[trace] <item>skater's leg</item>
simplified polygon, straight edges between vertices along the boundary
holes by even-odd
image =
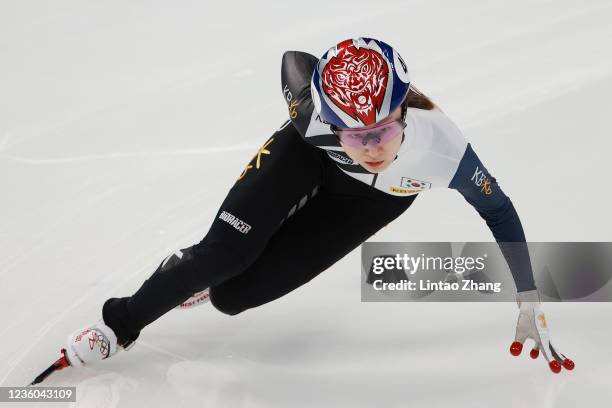
[[[292,207],[302,205],[312,196],[321,180],[322,174],[321,155],[316,149],[302,140],[291,124],[274,134],[257,153],[226,197],[208,233],[200,243],[169,257],[161,263],[158,269],[141,287],[135,294],[128,298],[110,299],[105,303],[103,310],[104,321],[117,332],[118,338],[134,339],[143,328],[188,298],[194,293],[212,285],[216,285],[241,273],[255,261]]]
[[[276,299],[306,283],[339,260],[407,209],[416,196],[400,200],[392,198],[382,199],[374,197],[334,196],[323,191],[293,217],[287,220],[271,239],[262,255],[243,273],[216,286],[210,287],[210,297],[214,306],[222,312],[233,315]]]

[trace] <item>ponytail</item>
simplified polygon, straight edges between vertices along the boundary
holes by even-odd
[[[435,105],[427,96],[422,93],[415,87],[411,83],[409,91],[404,103],[403,110],[409,107],[416,108],[426,110],[434,110]]]

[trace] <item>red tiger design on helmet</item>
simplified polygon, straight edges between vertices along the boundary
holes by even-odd
[[[384,57],[377,51],[365,48],[357,48],[352,40],[347,40],[338,44],[336,55],[329,60],[322,73],[321,80],[323,90],[336,106],[356,120],[358,119],[367,126],[376,123],[376,112],[380,111],[385,94],[389,73],[388,65]]]

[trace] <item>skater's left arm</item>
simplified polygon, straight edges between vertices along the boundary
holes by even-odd
[[[533,290],[535,287],[529,254],[526,245],[515,244],[526,242],[525,236],[521,222],[510,198],[502,191],[495,178],[489,173],[476,154],[469,143],[454,175],[448,187],[460,192],[463,196],[477,211],[486,222],[496,240],[499,244],[511,270],[518,292]],[[507,245],[503,243],[516,243]]]
[[[517,287],[517,302],[519,306],[519,315],[516,328],[515,339],[510,348],[511,355],[517,356],[521,353],[525,340],[529,338],[536,342],[529,355],[535,359],[541,353],[552,371],[558,373],[564,368],[571,371],[574,367],[574,363],[551,344],[545,316],[540,307],[539,295],[535,287],[529,254],[525,240],[524,232],[518,215],[509,197],[504,194],[496,180],[488,171],[479,159],[469,143],[449,187],[459,191],[464,197],[478,212],[490,228],[508,263]]]

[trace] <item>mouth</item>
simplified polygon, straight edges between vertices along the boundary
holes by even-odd
[[[368,166],[372,168],[376,168],[380,167],[384,164],[384,160],[380,160],[382,161],[367,161],[365,162]]]

